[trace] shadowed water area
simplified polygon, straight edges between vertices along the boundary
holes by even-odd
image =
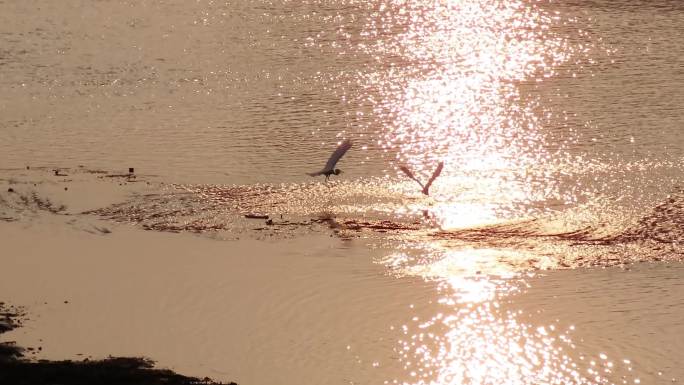
[[[106,237],[127,225],[159,233],[192,233],[200,236],[188,242],[219,240],[225,249],[254,240],[283,247],[253,246],[275,258],[253,269],[278,282],[294,272],[303,279],[282,292],[245,289],[262,294],[239,310],[261,314],[249,319],[262,330],[276,330],[280,317],[313,326],[310,339],[287,345],[287,332],[233,337],[244,342],[262,342],[259,359],[243,361],[209,342],[211,338],[231,333],[210,319],[200,321],[202,352],[197,360],[210,363],[221,381],[291,383],[291,372],[311,372],[308,383],[515,384],[561,383],[587,384],[668,383],[683,376],[673,334],[684,331],[677,302],[683,293],[677,281],[684,256],[684,71],[684,8],[674,1],[398,1],[73,1],[54,3],[38,1],[0,2],[0,131],[0,220],[14,226],[46,222]],[[335,147],[346,138],[354,144],[337,166],[345,172],[326,183],[305,173],[320,170]],[[350,258],[312,267],[298,253],[310,252],[305,239],[332,236],[335,245],[310,247],[319,254]],[[398,169],[403,165],[425,182],[440,161],[445,167],[426,195]],[[234,302],[218,296],[186,305],[222,320],[221,304]],[[249,267],[247,247],[224,258]],[[649,341],[636,336],[651,325],[660,325]],[[669,302],[648,307],[661,293],[672,296]],[[304,311],[314,302],[326,309],[315,315]],[[262,373],[270,356],[274,374]],[[269,346],[292,348],[289,355]],[[198,370],[191,358],[186,368]]]

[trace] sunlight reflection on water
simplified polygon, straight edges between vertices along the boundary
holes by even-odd
[[[507,252],[495,250],[463,250],[430,262],[426,259],[413,260],[405,254],[398,253],[382,261],[398,275],[417,276],[439,282],[437,303],[441,306],[437,313],[425,318],[425,314],[418,314],[400,328],[406,338],[399,340],[396,350],[406,372],[406,379],[389,380],[384,383],[407,384],[600,384],[627,383],[631,367],[628,360],[618,367],[606,354],[599,352],[586,355],[579,350],[571,337],[574,325],[562,330],[559,324],[526,312],[516,307],[514,298],[527,290],[526,277],[502,266],[498,267],[499,275],[480,275],[481,263],[496,265],[496,259]]]
[[[463,228],[497,223],[510,212],[518,219],[535,210],[534,201],[555,202],[562,205],[574,201],[571,196],[565,195],[549,176],[558,170],[560,152],[549,151],[541,125],[551,113],[540,108],[539,100],[524,97],[518,88],[521,82],[540,82],[557,74],[558,67],[581,56],[584,47],[573,43],[552,29],[567,22],[558,14],[540,9],[534,2],[469,0],[405,2],[396,0],[378,4],[376,16],[366,27],[365,33],[378,39],[369,49],[384,63],[382,70],[368,75],[365,81],[378,93],[370,98],[376,116],[385,123],[378,145],[396,152],[396,163],[405,165],[426,180],[438,162],[445,161],[446,167],[429,204],[429,212],[442,229]],[[399,342],[398,351],[411,380],[393,383],[430,384],[607,384],[612,364],[584,367],[572,353],[572,340],[553,325],[533,325],[516,310],[504,309],[499,303],[518,293],[523,282],[513,261],[532,259],[521,250],[478,249],[442,250],[435,244],[426,244],[419,258],[396,252],[382,262],[399,273],[440,280],[440,300],[445,310],[426,321],[414,318],[415,324],[402,326],[406,339]],[[408,205],[408,210],[424,210],[424,203]],[[461,191],[476,191],[468,200]]]
[[[435,188],[434,196],[441,202],[435,210],[439,222],[446,228],[470,226],[502,217],[515,202],[523,202],[530,209],[529,202],[551,199],[566,203],[573,198],[562,193],[548,174],[557,170],[559,153],[550,153],[541,127],[548,112],[539,107],[539,100],[522,94],[519,88],[521,82],[540,82],[557,74],[558,67],[567,62],[581,58],[583,49],[558,32],[558,27],[568,23],[558,13],[541,9],[534,2],[469,0],[429,1],[384,1],[379,4],[374,18],[367,23],[364,34],[378,39],[367,47],[383,64],[380,71],[369,73],[366,78],[367,88],[374,91],[369,97],[375,115],[383,125],[378,140],[379,145],[396,153],[396,163],[405,164],[426,178],[440,161],[445,161],[445,170]],[[479,200],[464,208],[463,197],[455,191],[476,188]],[[455,213],[466,213],[464,218],[456,218]]]

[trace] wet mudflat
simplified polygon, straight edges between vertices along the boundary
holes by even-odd
[[[590,205],[464,227],[450,227],[446,224],[439,199],[421,196],[412,196],[411,209],[401,211],[407,200],[399,182],[389,179],[379,181],[288,184],[224,185],[166,184],[158,177],[79,168],[62,168],[63,175],[51,174],[47,169],[5,170],[4,191],[0,192],[0,220],[13,222],[31,213],[55,214],[85,231],[106,234],[110,231],[105,223],[130,224],[145,230],[174,233],[185,232],[222,240],[253,239],[284,239],[315,233],[329,234],[344,240],[371,238],[386,243],[401,243],[410,247],[431,243],[450,249],[468,247],[525,250],[524,263],[513,267],[519,271],[587,267],[625,266],[635,262],[680,261],[684,255],[684,190],[676,186],[651,206],[614,216],[598,215]],[[588,216],[596,216],[592,221],[584,220]]]

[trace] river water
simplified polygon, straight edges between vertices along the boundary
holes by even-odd
[[[406,327],[397,338],[393,329],[376,345],[367,343],[378,335],[364,334],[368,367],[347,364],[331,351],[355,347],[340,337],[333,311],[317,318],[305,312],[296,320],[316,324],[312,346],[324,339],[334,347],[307,355],[304,345],[295,345],[297,362],[267,362],[256,358],[214,369],[227,381],[238,370],[252,383],[300,381],[323,366],[329,375],[311,375],[312,383],[521,383],[666,383],[681,378],[682,289],[680,285],[684,210],[684,61],[684,9],[677,1],[486,1],[482,0],[176,1],[31,1],[0,1],[0,167],[7,169],[39,166],[127,171],[128,167],[184,192],[134,198],[125,206],[98,212],[109,219],[140,224],[149,229],[222,229],[227,250],[246,226],[234,215],[257,210],[296,218],[332,216],[355,222],[388,220],[406,225],[423,221],[416,233],[372,233],[348,248],[343,241],[320,253],[351,254],[361,272],[373,271],[384,278],[366,280],[355,296],[375,294],[369,301],[342,294],[344,314],[363,316],[395,294],[405,296],[372,321],[372,328]],[[338,165],[344,172],[326,186],[304,174],[321,168],[334,148],[346,138],[354,145]],[[303,311],[308,296],[292,303],[271,292],[254,298],[264,330],[279,324],[273,307],[279,300]],[[441,161],[445,168],[426,197],[398,168],[406,166],[425,181]],[[399,321],[414,316],[406,305],[429,307],[415,312],[422,322],[413,329]],[[348,287],[355,277],[325,272],[341,287]],[[203,330],[203,343],[226,330],[208,325]],[[414,279],[424,283],[420,297],[407,295]],[[263,249],[269,253],[295,253],[308,247],[290,242],[290,251]],[[196,359],[215,362],[223,349],[212,350]],[[287,346],[288,332],[275,333],[275,346]],[[306,264],[298,259],[298,272],[312,280]],[[260,267],[275,277],[290,270]],[[319,304],[337,300],[326,290]],[[268,333],[254,338],[268,346]],[[649,262],[628,270],[630,262]],[[394,360],[385,373],[385,360]]]

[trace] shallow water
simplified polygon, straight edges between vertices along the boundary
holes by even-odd
[[[92,242],[93,256],[113,242],[69,234],[71,228],[98,236],[111,220],[153,230],[199,232],[201,238],[150,238],[125,231],[117,240],[153,248],[132,254],[155,267],[169,265],[136,306],[141,323],[117,334],[99,333],[124,319],[110,311],[111,324],[94,315],[112,300],[124,314],[134,291],[109,294],[89,280],[72,287],[97,293],[82,298],[80,312],[70,314],[38,309],[51,338],[60,338],[61,354],[149,354],[168,365],[245,383],[381,383],[541,383],[658,383],[681,377],[679,284],[684,222],[684,137],[683,44],[684,10],[676,2],[582,1],[308,1],[93,2],[72,0],[53,4],[38,1],[0,2],[0,162],[2,183],[0,217],[26,229],[29,245],[45,225],[75,244]],[[216,297],[197,277],[240,266],[255,278],[239,283],[252,297],[236,297],[237,286]],[[350,138],[355,145],[338,165],[346,172],[325,186],[303,174],[319,169],[341,139]],[[423,181],[441,160],[446,166],[426,197],[397,168],[405,164]],[[47,275],[40,280],[52,284],[23,295],[6,284],[2,291],[35,304],[60,285]],[[79,340],[61,316],[82,318],[93,344]],[[97,169],[124,171],[135,166],[139,184],[123,178],[98,178]],[[166,242],[195,245],[204,255],[157,249]],[[36,269],[47,250],[38,248],[12,255],[34,261]],[[3,261],[22,283],[35,270]],[[663,260],[668,262],[621,269],[581,270],[588,266],[618,266]],[[242,218],[247,213],[271,214],[274,226]],[[262,262],[253,266],[241,247],[254,247]],[[150,265],[140,272],[138,289],[156,272]],[[335,234],[330,244],[317,238],[312,252],[304,239]],[[184,348],[169,354],[164,343],[175,337]],[[170,281],[180,285],[172,302],[164,291]],[[130,251],[115,247],[104,266]],[[64,167],[69,177],[52,177],[49,167]],[[259,282],[279,281],[278,289],[264,291]],[[43,223],[45,214],[76,219]],[[62,259],[73,253],[68,241],[58,254]],[[142,338],[152,327],[157,331],[153,341]],[[421,328],[408,321],[415,316],[426,321]],[[279,332],[285,318],[297,326]],[[256,239],[280,246],[239,243]],[[237,325],[250,326],[251,333],[236,333]],[[530,278],[544,269],[561,270]],[[228,285],[217,272],[213,282]],[[66,212],[47,202],[65,203]],[[192,310],[196,318],[177,316]],[[414,328],[431,330],[428,338]],[[19,194],[3,193],[11,185]]]
[[[344,243],[326,236],[301,236],[291,240],[218,242],[184,234],[151,233],[104,223],[112,232],[108,235],[89,233],[60,222],[62,217],[42,216],[22,225],[0,223],[10,253],[3,256],[3,279],[0,286],[4,296],[31,309],[26,326],[6,335],[24,346],[43,348],[37,357],[52,359],[96,357],[111,355],[145,355],[158,360],[159,364],[185,373],[244,383],[455,383],[578,384],[669,383],[681,379],[681,291],[682,264],[639,264],[630,269],[574,269],[524,275],[470,275],[434,266],[429,271],[396,269],[385,264],[385,256],[393,252],[361,238]]]

